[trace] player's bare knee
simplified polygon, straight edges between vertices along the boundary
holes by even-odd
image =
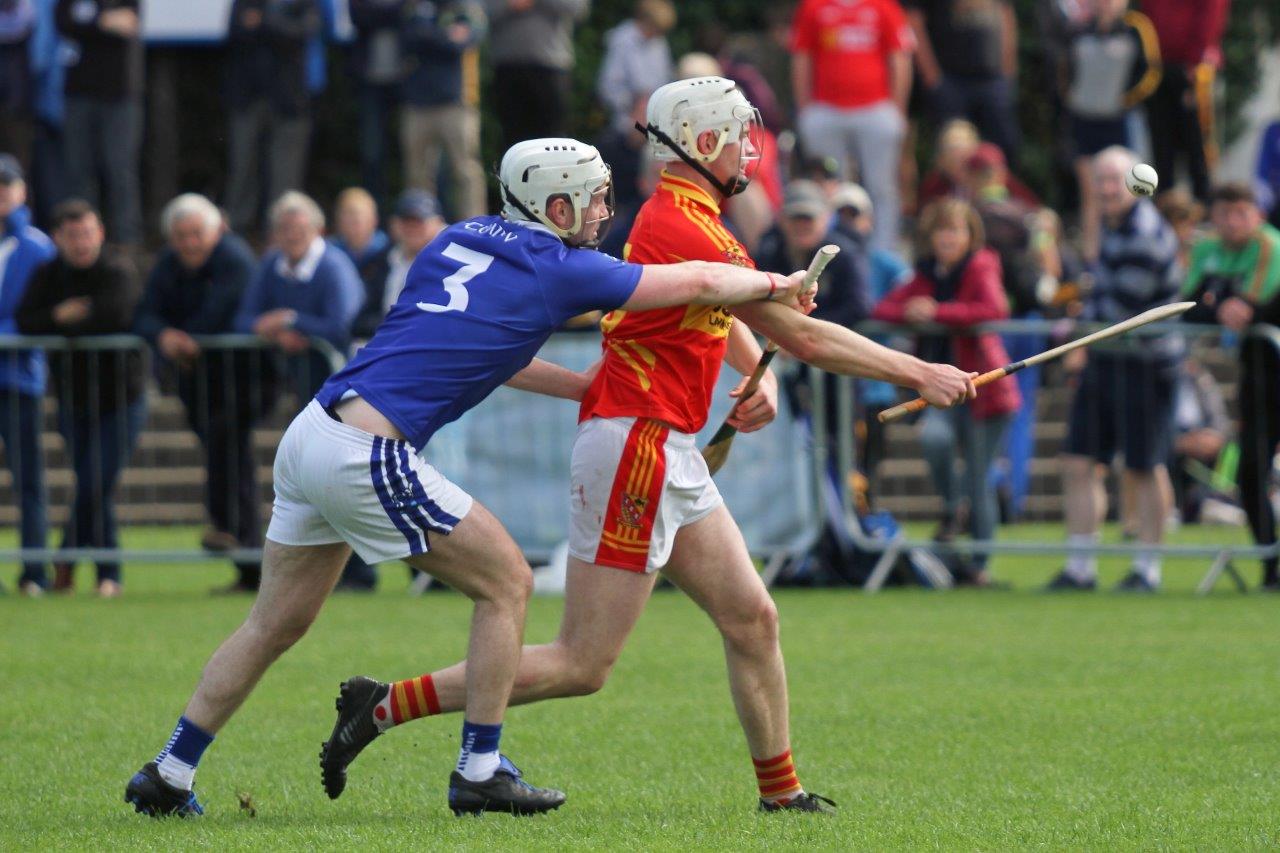
[[[769,596],[763,595],[717,621],[724,640],[738,649],[756,649],[766,646],[773,646],[778,642],[779,628],[778,612],[775,604]]]
[[[295,645],[307,632],[315,618],[303,615],[281,614],[262,615],[255,613],[250,616],[248,625],[265,647],[272,650],[278,655]]]
[[[531,569],[521,556],[517,555],[516,559],[510,560],[503,569],[493,572],[488,578],[481,582],[472,597],[505,608],[523,610],[532,594],[533,582]]]
[[[570,669],[567,683],[568,695],[577,696],[591,695],[601,690],[607,681],[613,667],[613,661],[601,659],[590,659],[592,660],[578,662]]]

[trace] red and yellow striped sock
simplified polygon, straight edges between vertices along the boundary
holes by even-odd
[[[796,773],[791,751],[788,750],[778,756],[767,759],[753,759],[761,798],[769,802],[784,803],[802,794],[803,790]]]
[[[441,708],[430,673],[418,677],[392,683],[387,695],[375,708],[373,714],[375,723],[383,732],[396,725],[425,716],[440,714]]]

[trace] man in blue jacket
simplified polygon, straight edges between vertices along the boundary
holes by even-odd
[[[330,364],[316,352],[307,353],[311,339],[325,340],[346,357],[350,346],[352,324],[366,297],[360,276],[345,252],[323,240],[324,215],[317,203],[302,193],[291,190],[273,204],[269,217],[274,249],[265,255],[242,299],[235,321],[235,331],[254,334],[275,344],[286,356],[305,356],[291,359],[290,369],[298,395],[304,400],[312,396],[329,376]],[[376,584],[376,574],[354,554],[341,582],[344,589],[369,590]]]
[[[0,350],[0,437],[21,505],[21,543],[24,548],[42,548],[46,546],[47,524],[43,463],[40,451],[41,405],[45,389],[46,369],[43,353],[38,350]],[[0,154],[0,335],[17,335],[15,312],[35,270],[53,258],[57,252],[48,237],[30,224],[31,214],[26,205],[26,184],[18,160],[10,154]],[[26,561],[18,584],[25,595],[40,595],[48,585],[44,565],[41,561]]]
[[[299,355],[308,349],[310,338],[324,339],[345,356],[350,343],[350,324],[363,304],[365,292],[357,271],[345,253],[323,240],[324,214],[314,200],[299,192],[291,191],[281,196],[272,206],[269,219],[275,248],[265,255],[241,301],[234,325],[237,332],[255,334],[275,344],[288,355]],[[326,371],[305,377],[305,394],[312,395],[328,376]]]

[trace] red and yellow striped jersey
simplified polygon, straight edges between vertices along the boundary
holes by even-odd
[[[585,396],[580,411],[580,422],[593,417],[636,417],[659,420],[682,432],[695,433],[705,425],[734,316],[721,306],[690,305],[682,307],[636,312],[612,311],[602,319],[604,363]],[[623,253],[627,261],[642,264],[664,264],[693,260],[726,262],[755,268],[744,247],[721,225],[719,206],[700,186],[664,171],[656,192],[641,207]]]

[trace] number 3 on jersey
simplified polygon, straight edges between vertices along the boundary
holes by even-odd
[[[425,312],[440,313],[451,311],[465,312],[469,303],[469,294],[466,285],[470,280],[487,270],[494,260],[493,256],[472,250],[452,242],[440,252],[443,256],[463,264],[459,270],[442,280],[442,284],[449,298],[448,302],[444,305],[422,302],[416,302],[416,307]]]

